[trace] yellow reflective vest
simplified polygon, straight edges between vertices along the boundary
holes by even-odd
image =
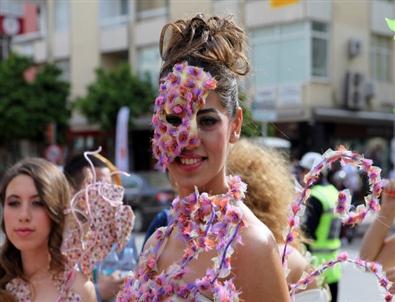
[[[322,204],[323,212],[320,218],[318,226],[315,232],[316,239],[310,244],[310,250],[315,259],[316,265],[319,265],[324,262],[335,259],[339,252],[341,246],[340,233],[341,223],[339,219],[335,216],[334,211],[338,197],[338,190],[332,185],[316,185],[311,188],[311,196],[317,199]],[[339,281],[341,276],[341,269],[340,265],[337,265],[332,268],[327,270],[324,274],[325,282],[329,284]]]

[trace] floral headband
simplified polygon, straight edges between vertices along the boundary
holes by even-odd
[[[165,170],[169,163],[181,154],[182,150],[187,146],[195,146],[199,144],[199,138],[193,132],[195,125],[196,114],[204,105],[209,91],[216,88],[217,82],[209,73],[198,67],[188,65],[187,61],[174,66],[172,72],[162,79],[159,90],[159,95],[155,101],[155,111],[152,119],[152,123],[154,127],[154,136],[152,142],[153,152],[154,156],[157,160],[157,169]],[[171,123],[168,118],[173,115],[177,117],[179,121]]]
[[[300,218],[303,214],[306,203],[310,195],[310,189],[317,181],[322,170],[326,168],[330,168],[334,162],[340,161],[342,167],[348,164],[354,166],[367,174],[369,181],[369,192],[365,199],[365,204],[360,205],[354,210],[352,210],[351,203],[351,195],[348,189],[343,190],[339,192],[336,206],[334,210],[335,214],[341,218],[343,224],[347,224],[354,225],[360,223],[366,216],[368,212],[376,212],[380,210],[379,199],[384,183],[380,176],[381,169],[373,165],[372,160],[366,159],[358,153],[347,150],[341,145],[336,151],[329,149],[322,155],[322,161],[310,170],[304,179],[306,186],[300,189],[297,198],[291,205],[291,213],[289,217],[289,228],[285,240],[285,244],[282,256],[283,265],[286,269],[286,257],[289,253],[287,249],[288,245],[292,242],[297,234],[296,230],[299,225]],[[343,252],[336,259],[323,263],[320,267],[309,273],[304,275],[297,283],[291,285],[291,296],[295,294],[296,290],[305,287],[326,270],[337,264],[346,262],[354,264],[365,271],[373,272],[379,282],[379,285],[385,289],[385,301],[392,301],[392,295],[389,290],[391,284],[383,273],[381,265],[377,263],[365,261],[361,259],[352,259],[348,257],[347,253]]]

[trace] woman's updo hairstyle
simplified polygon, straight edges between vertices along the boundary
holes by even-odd
[[[229,114],[233,117],[238,106],[238,77],[247,74],[250,68],[248,60],[245,54],[246,48],[246,35],[244,31],[232,21],[230,17],[221,18],[216,16],[207,18],[200,14],[189,20],[178,20],[172,23],[166,24],[161,31],[160,42],[160,52],[163,62],[160,74],[160,78],[166,76],[172,69],[175,64],[187,61],[189,65],[200,67],[211,74],[217,81],[217,86],[216,91],[220,97],[222,104],[228,110]]]

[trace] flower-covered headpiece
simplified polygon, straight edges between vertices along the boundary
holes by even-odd
[[[183,148],[187,146],[195,146],[199,144],[199,139],[196,134],[196,114],[204,105],[209,91],[215,89],[217,82],[209,73],[198,67],[190,65],[186,62],[174,65],[173,71],[160,81],[159,95],[155,101],[155,111],[152,119],[152,123],[154,127],[154,136],[152,142],[154,157],[158,160],[157,164],[157,168],[164,170],[175,158],[181,154]],[[181,121],[171,123],[167,120],[169,116],[176,116]]]

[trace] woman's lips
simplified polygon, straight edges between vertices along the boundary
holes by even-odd
[[[29,228],[19,228],[21,229],[16,229],[15,232],[21,237],[26,237],[30,235],[30,234],[34,232],[34,230]]]
[[[203,162],[206,158],[205,157],[197,156],[181,156],[177,158],[177,163],[179,167],[183,170],[188,172],[193,171],[197,169],[201,166]]]

